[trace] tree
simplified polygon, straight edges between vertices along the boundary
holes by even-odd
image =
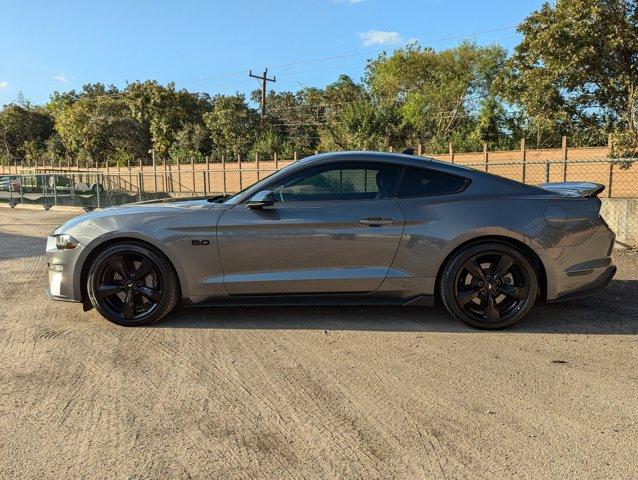
[[[144,82],[135,82],[129,85],[123,94],[134,118],[143,125],[149,133],[153,148],[159,156],[166,156],[175,140],[178,132],[187,124],[202,124],[202,114],[210,109],[210,97],[206,94],[191,93],[184,90],[176,90],[174,84],[170,83],[164,87],[154,80]]]
[[[212,106],[209,112],[203,114],[205,124],[210,133],[213,154],[230,156],[245,155],[249,152],[259,132],[259,125],[260,121],[258,113],[248,106],[244,95],[237,94],[232,96],[222,95],[215,96],[212,100]]]
[[[79,159],[101,162],[112,161],[123,163],[146,155],[150,146],[147,141],[147,136],[142,124],[132,117],[130,110],[124,100],[119,96],[107,96],[84,96],[66,107],[59,110],[56,116],[56,129],[67,150]]]
[[[505,51],[499,46],[479,47],[470,43],[462,43],[457,47],[437,52],[430,48],[422,48],[416,42],[396,51],[390,56],[383,54],[367,65],[366,80],[374,97],[379,99],[380,103],[398,106],[403,124],[411,129],[412,141],[427,144],[430,149],[439,149],[447,144],[453,131],[465,128],[475,108],[475,103],[488,95],[493,81],[500,71],[505,60]]]
[[[52,116],[41,108],[36,108],[26,105],[9,104],[4,106],[0,112],[0,155],[7,161],[18,161],[37,156],[36,152],[44,149],[47,138],[54,132]]]
[[[207,155],[211,154],[211,141],[209,133],[203,124],[197,123],[188,123],[175,135],[175,139],[169,150],[170,157],[176,161],[190,159],[201,160]]]
[[[540,132],[544,128],[551,131],[588,128],[592,124],[611,130],[628,131],[634,145],[638,142],[637,115],[638,89],[638,3],[634,0],[557,0],[555,5],[547,3],[528,17],[517,29],[524,37],[506,64],[507,68],[500,84],[503,95],[511,102],[522,107]]]

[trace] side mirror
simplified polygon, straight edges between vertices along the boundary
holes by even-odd
[[[275,200],[272,191],[268,190],[264,190],[257,193],[246,203],[246,208],[257,209],[262,209],[265,207],[273,206],[275,204]]]

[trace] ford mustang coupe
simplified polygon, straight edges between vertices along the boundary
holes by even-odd
[[[610,281],[615,271],[611,255],[615,237],[599,213],[601,185],[589,183],[561,183],[532,186],[461,166],[405,154],[365,152],[342,152],[316,155],[294,163],[233,196],[133,204],[77,216],[58,228],[48,239],[49,295],[53,299],[81,302],[87,310],[93,307],[109,321],[128,326],[149,324],[163,318],[180,302],[187,305],[360,304],[430,305],[441,302],[454,317],[474,327],[492,329],[508,327],[523,319],[538,299],[550,301],[575,298],[598,291]]]

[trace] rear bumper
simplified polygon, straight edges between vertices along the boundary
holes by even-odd
[[[611,265],[604,270],[595,280],[590,283],[584,285],[577,289],[562,293],[552,301],[563,301],[590,296],[599,292],[607,286],[614,276],[617,270],[616,265]]]

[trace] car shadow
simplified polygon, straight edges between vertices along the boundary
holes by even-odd
[[[251,307],[226,306],[196,308],[178,307],[168,318],[150,327],[155,328],[249,329],[293,330],[297,329],[320,330],[411,332],[474,333],[483,331],[470,328],[455,320],[441,307],[357,306],[321,306]],[[514,327],[500,331],[505,334],[514,333],[599,334],[637,334],[638,328],[638,280],[613,280],[605,290],[594,296],[582,299],[551,303],[539,302],[525,320]]]
[[[40,256],[44,254],[46,246],[46,240],[41,237],[23,235],[4,232],[0,231],[0,261]]]

